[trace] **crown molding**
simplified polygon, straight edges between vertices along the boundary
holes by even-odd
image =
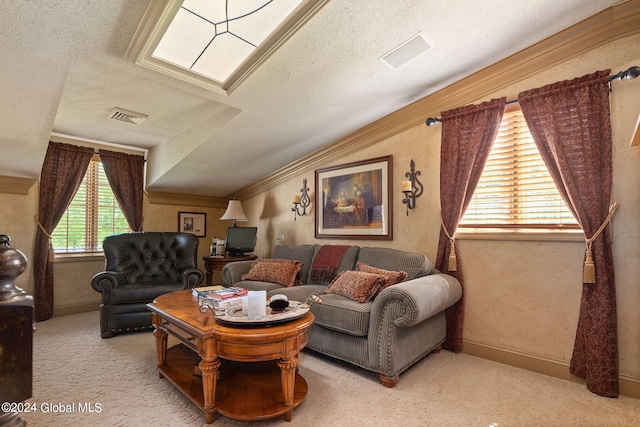
[[[182,194],[168,192],[146,191],[145,193],[150,204],[155,204],[176,205],[202,207],[215,208],[227,208],[228,200],[227,198],[198,195]]]
[[[503,88],[584,53],[611,42],[640,32],[640,0],[631,0],[613,6],[538,43],[415,102],[368,125],[335,142],[267,175],[259,181],[237,191],[229,196],[242,200],[256,196],[293,178],[354,153],[416,126],[423,125],[426,118],[438,115],[443,111],[473,102],[497,92]]]
[[[37,181],[36,179],[5,176],[0,176],[0,193],[6,194],[10,194],[27,195],[32,187]]]

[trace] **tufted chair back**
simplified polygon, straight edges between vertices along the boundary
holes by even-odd
[[[103,246],[106,262],[106,270],[115,271],[124,275],[129,283],[157,282],[162,281],[175,282],[180,281],[180,272],[188,268],[197,267],[197,255],[198,239],[195,235],[188,233],[162,232],[142,232],[138,233],[129,233],[109,236],[104,239]]]

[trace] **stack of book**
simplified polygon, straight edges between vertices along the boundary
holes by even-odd
[[[220,310],[224,310],[236,307],[242,305],[242,297],[248,295],[248,290],[240,287],[230,287],[226,288],[218,285],[216,286],[211,286],[195,288],[192,291],[194,296],[197,296],[201,305],[204,298],[212,301],[214,309]]]

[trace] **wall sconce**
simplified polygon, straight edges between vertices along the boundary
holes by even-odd
[[[409,209],[415,208],[416,204],[416,199],[422,195],[423,189],[423,185],[416,177],[422,173],[419,171],[415,171],[415,164],[412,158],[410,165],[410,172],[405,173],[405,176],[410,180],[402,182],[402,192],[406,195],[402,202],[407,206],[406,214],[408,217]]]
[[[305,177],[303,180],[303,186],[300,191],[301,191],[301,196],[295,195],[293,201],[294,207],[291,209],[294,213],[294,221],[296,220],[296,216],[303,216],[307,215],[307,209],[310,205],[310,199],[308,194],[309,190],[307,186],[307,180]],[[302,212],[298,209],[302,207]]]

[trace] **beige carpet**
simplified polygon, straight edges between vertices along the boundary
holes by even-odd
[[[455,354],[445,351],[428,357],[403,374],[396,389],[386,389],[380,385],[375,374],[305,351],[300,357],[300,372],[309,384],[307,399],[294,411],[292,423],[288,423],[282,418],[269,421],[249,423],[230,420],[216,414],[214,426],[388,426],[635,426],[640,424],[640,400],[624,397],[609,399],[594,395],[581,385],[462,354]],[[157,374],[154,338],[151,333],[122,335],[106,340],[100,338],[98,312],[54,318],[38,324],[35,335],[33,401],[38,412],[23,414],[22,418],[31,426],[204,426],[204,416],[194,405]],[[58,404],[73,409],[73,413],[46,413],[41,410]],[[80,412],[80,404],[92,404],[93,410],[99,404],[101,412]]]

